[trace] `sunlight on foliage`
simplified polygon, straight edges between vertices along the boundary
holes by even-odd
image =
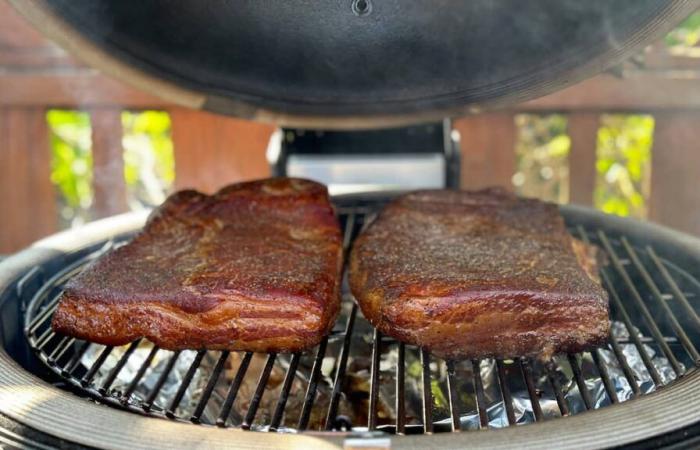
[[[127,196],[130,208],[134,210],[157,205],[163,202],[167,194],[171,190],[175,176],[175,170],[172,139],[171,138],[171,121],[168,113],[161,111],[141,111],[137,112],[123,111],[122,115],[124,158],[124,175],[127,187]]]
[[[566,134],[567,120],[565,116],[558,114],[545,115],[525,114],[520,114],[515,117],[518,134],[516,145],[517,171],[512,178],[516,191],[519,195],[538,198],[549,201],[564,203],[568,202],[569,196],[569,172],[568,157],[571,144],[569,136]]]
[[[92,178],[91,131],[89,114],[80,111],[51,109],[47,112],[46,117],[50,132],[50,141],[52,152],[51,181],[55,184],[58,190],[58,199],[61,227],[79,225],[91,219],[89,209],[93,199]]]
[[[594,198],[595,206],[605,212],[644,219],[647,215],[647,201],[650,189],[651,151],[653,142],[654,118],[649,115],[616,115],[603,115],[597,141],[597,177]]]
[[[666,45],[670,47],[695,47],[700,41],[700,11],[692,14],[684,21],[667,35],[665,39]]]
[[[148,111],[136,112],[124,111],[122,115],[122,143],[124,150],[124,173],[130,209],[139,209],[160,204],[172,187],[175,175],[174,170],[173,144],[170,136],[171,122],[168,113],[160,111]],[[60,218],[62,227],[79,225],[91,219],[90,208],[93,200],[92,177],[93,168],[90,118],[88,113],[70,110],[54,110],[47,112],[46,118],[51,133],[52,167],[51,179],[58,189]]]

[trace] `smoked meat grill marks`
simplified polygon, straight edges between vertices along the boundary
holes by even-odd
[[[181,191],[174,194],[151,215],[144,229],[131,242],[104,255],[68,283],[52,322],[57,332],[108,345],[121,345],[144,336],[163,349],[208,349],[271,352],[294,352],[317,345],[332,327],[338,313],[342,258],[342,235],[325,187],[315,182],[290,178],[274,178],[231,185],[210,196],[194,191]]]
[[[414,192],[403,196],[388,205],[379,216],[355,242],[350,259],[350,286],[366,318],[384,334],[425,348],[446,359],[548,355],[559,352],[577,352],[606,342],[609,327],[607,294],[593,276],[595,263],[581,253],[581,246],[574,244],[555,205],[531,199],[521,199],[500,189],[489,189],[475,192],[438,190]]]

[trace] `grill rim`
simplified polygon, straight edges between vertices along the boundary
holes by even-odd
[[[168,421],[149,421],[148,433],[143,432],[143,420],[138,415],[90,403],[70,393],[54,387],[24,369],[9,356],[4,349],[0,349],[0,412],[22,423],[51,435],[85,445],[114,448],[148,448],[192,445],[206,441],[214,445],[248,445],[263,448],[275,448],[281,445],[341,446],[345,435],[309,432],[298,435],[286,435],[274,433],[249,433],[236,429],[223,430]],[[531,426],[511,427],[479,433],[469,433],[469,439],[457,432],[426,436],[389,436],[393,448],[412,448],[434,445],[446,448],[463,446],[466,438],[475,447],[502,446],[506,447],[549,446],[555,445],[561,448],[597,447],[629,444],[700,426],[693,414],[700,405],[700,370],[692,369],[672,385],[632,401],[609,406],[590,414],[580,414]],[[79,229],[56,234],[9,258],[0,263],[0,296],[36,266],[49,263],[60,264],[62,254],[84,251],[115,235],[134,230],[143,224],[146,213],[130,213],[94,222]],[[584,207],[561,206],[566,218],[591,227],[601,227],[650,244],[663,243],[663,251],[656,250],[662,256],[672,252],[676,261],[683,254],[683,269],[690,272],[700,270],[700,239],[662,226],[607,215]],[[566,442],[561,442],[565,430]]]

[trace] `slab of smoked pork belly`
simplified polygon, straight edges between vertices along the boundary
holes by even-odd
[[[401,341],[426,348],[437,356],[448,358],[512,357],[540,355],[546,357],[559,352],[574,352],[600,345],[606,341],[609,327],[607,295],[598,282],[596,262],[587,249],[569,235],[556,205],[532,199],[522,199],[497,187],[474,192],[439,190],[409,193],[390,203],[355,242],[350,260],[350,287],[365,317],[383,333]]]
[[[153,212],[142,231],[130,242],[105,254],[68,283],[51,324],[57,332],[108,345],[121,345],[144,336],[163,349],[220,349],[269,352],[292,352],[314,346],[329,332],[339,311],[342,252],[341,232],[325,186],[302,179],[274,178],[231,185],[210,196],[191,190],[176,192]]]

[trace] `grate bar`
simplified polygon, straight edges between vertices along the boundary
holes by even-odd
[[[682,375],[682,370],[678,361],[670,348],[663,338],[663,336],[635,286],[609,241],[605,233],[599,229],[598,234],[610,257],[614,266],[619,274],[622,278],[649,327],[652,334],[668,360],[676,375]]]
[[[203,349],[197,352],[197,353],[193,361],[185,375],[175,395],[165,413],[168,418],[175,418],[175,412],[181,401],[187,389],[190,385],[195,374],[202,360],[206,353]]]
[[[177,350],[170,358],[167,363],[163,371],[159,377],[154,387],[146,401],[142,405],[143,409],[148,412],[151,408],[157,396],[161,390],[173,368],[181,352]]]
[[[79,348],[64,367],[64,368],[61,372],[62,376],[66,377],[70,375],[77,367],[79,365],[80,361],[90,345],[91,342],[83,341]]]
[[[333,429],[334,423],[337,413],[343,381],[345,377],[345,373],[348,359],[354,324],[357,312],[357,304],[353,301],[352,306],[346,325],[344,333],[343,345],[340,350],[338,366],[333,384],[333,389],[331,394],[329,406],[325,424],[325,430],[329,431]]]
[[[370,382],[369,404],[368,419],[368,427],[370,431],[376,430],[377,422],[377,404],[380,378],[379,369],[381,350],[381,333],[375,328],[373,336],[372,357],[371,361]]]
[[[55,297],[39,315],[32,320],[28,329],[28,335],[34,335],[39,328],[52,316],[57,306],[60,299],[60,294],[55,296]]]
[[[102,395],[106,395],[109,391],[109,390],[117,376],[140,343],[140,339],[131,343],[127,349],[117,363],[112,369],[103,384],[98,390]]]
[[[571,367],[581,396],[583,400],[585,406],[588,411],[593,407],[593,402],[583,376],[580,365],[580,359],[578,354],[570,354],[566,356]]]
[[[504,363],[501,359],[497,359],[496,362],[499,387],[501,392],[504,403],[509,424],[512,425],[516,424],[516,419],[514,410],[513,405],[513,401],[510,389],[507,383],[505,370]]]
[[[533,379],[532,369],[529,362],[526,358],[520,358],[519,362],[522,374],[527,387],[528,394],[530,398],[533,411],[536,421],[540,421],[543,420],[543,414],[539,400],[538,394]]]
[[[295,377],[301,354],[299,353],[293,353],[285,378],[284,382],[269,428],[272,431],[276,431],[281,423],[289,393]]]
[[[659,386],[662,384],[658,373],[646,349],[637,334],[628,313],[606,271],[601,269],[600,273],[603,284],[612,299],[612,305],[621,317],[630,337],[655,385]],[[612,333],[609,333],[609,340],[612,344],[613,350],[635,395],[639,395],[641,391],[630,367],[626,360],[617,340]],[[590,241],[583,227],[579,225],[577,228],[580,235],[585,244],[590,245]]]
[[[248,368],[253,355],[253,352],[247,352],[241,362],[234,378],[229,388],[226,398],[216,421],[216,425],[220,427],[224,427],[229,416],[234,402],[236,398],[241,385]]]
[[[65,353],[72,345],[75,341],[75,338],[69,338],[68,336],[64,336],[59,343],[48,356],[47,361],[50,365],[54,365],[63,357]]]
[[[626,238],[622,236],[621,240],[622,244],[637,270],[640,274],[651,291],[653,296],[661,307],[670,323],[673,330],[690,357],[695,361],[700,361],[700,355],[678,321],[675,315],[664,300],[658,287],[654,282],[647,270],[643,266],[635,250],[630,245]]]
[[[113,346],[106,346],[101,353],[98,358],[89,369],[85,376],[81,379],[80,383],[84,386],[88,386],[91,382],[98,371],[102,366],[113,349]]]
[[[242,424],[241,423],[241,428],[248,430],[252,425],[261,400],[276,358],[276,353],[269,353],[269,355],[265,366],[261,374],[254,394],[247,412]]]
[[[56,334],[52,329],[51,327],[48,327],[40,336],[36,341],[35,348],[38,350],[42,350],[45,346],[52,338],[56,336]]]
[[[643,362],[653,381],[656,386],[661,386],[662,384],[660,377],[656,368],[652,361],[650,356],[644,345],[640,340],[638,334],[637,334],[629,316],[621,301],[617,292],[614,288],[606,272],[601,271],[602,278],[613,300],[613,304],[620,315],[628,331],[630,338],[641,357]],[[624,353],[620,352],[615,355],[619,357]],[[622,357],[623,361],[625,359],[623,355]]]
[[[592,357],[597,369],[604,386],[606,393],[612,404],[619,402],[615,388],[609,376],[606,365],[604,364],[600,355],[600,349],[596,349],[590,353]]]
[[[16,294],[17,298],[23,299],[23,309],[26,305],[24,303],[25,290],[30,282],[34,281],[35,277],[39,281],[38,285],[40,286],[44,285],[44,271],[43,266],[33,266],[30,270],[25,273],[16,284]]]
[[[689,318],[694,322],[696,327],[700,329],[700,317],[690,303],[686,295],[682,291],[667,269],[651,246],[647,246],[646,249],[648,254],[670,288],[674,296],[681,304],[688,315]]]
[[[431,385],[430,366],[430,356],[427,350],[421,348],[420,352],[422,368],[423,403],[423,420],[424,432],[430,435],[433,431],[433,422],[432,399]]]
[[[396,370],[396,433],[401,435],[405,434],[405,345],[403,342],[399,342],[398,349],[398,358]]]
[[[143,362],[132,380],[123,394],[121,399],[122,403],[126,404],[137,387],[139,382],[142,378],[147,370],[150,366],[155,356],[160,348],[154,345],[144,361]]]
[[[549,381],[553,389],[558,407],[562,416],[566,416],[570,415],[570,411],[566,400],[564,394],[563,396],[561,385],[557,377],[555,365],[551,359],[545,365],[545,367]]]
[[[477,408],[480,420],[479,424],[481,429],[488,427],[488,416],[486,406],[487,408],[483,385],[483,381],[481,377],[480,368],[480,359],[474,359],[471,361],[472,367],[473,379],[476,397]]]
[[[459,431],[461,428],[459,406],[459,402],[457,390],[457,384],[455,368],[455,362],[451,360],[446,362],[447,368],[447,382],[449,394],[449,406],[452,422],[451,426],[453,431]]]
[[[194,423],[199,423],[201,419],[201,416],[211,396],[217,382],[229,356],[230,352],[225,350],[221,352],[220,357],[219,357],[200,399],[190,419]]]
[[[308,426],[313,405],[315,401],[319,378],[321,373],[322,362],[325,355],[328,339],[324,338],[320,343],[312,369],[312,373],[308,384],[302,409],[297,428],[300,430],[305,430]]]
[[[632,370],[628,363],[620,346],[617,340],[611,332],[609,335],[609,341],[612,347],[614,353],[619,364],[622,369],[625,376],[633,392],[634,396],[637,396],[641,394],[641,390]],[[646,362],[643,361],[646,368]]]

